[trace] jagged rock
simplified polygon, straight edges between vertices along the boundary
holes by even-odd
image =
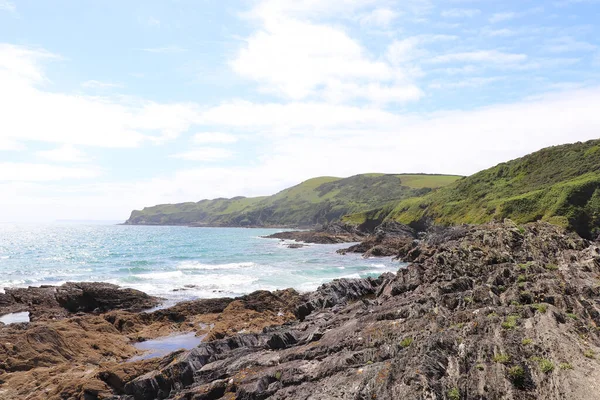
[[[508,222],[437,230],[400,249],[397,255],[411,263],[396,274],[386,274],[378,279],[337,280],[321,286],[317,291],[302,296],[294,292],[258,292],[244,298],[187,305],[179,310],[189,323],[187,311],[223,310],[217,316],[231,312],[239,320],[242,312],[272,314],[289,302],[299,319],[249,332],[207,340],[196,348],[126,371],[114,364],[104,367],[98,379],[69,381],[69,388],[56,389],[58,380],[65,379],[65,373],[43,382],[51,392],[42,391],[32,375],[21,375],[13,369],[1,375],[3,398],[17,398],[19,382],[27,389],[27,398],[111,398],[122,400],[155,399],[267,399],[285,400],[330,399],[439,399],[458,398],[465,400],[525,399],[596,399],[600,368],[596,358],[600,351],[600,332],[594,327],[600,325],[600,291],[596,282],[600,272],[600,249],[598,245],[544,222],[520,226]],[[1,337],[0,371],[19,352],[7,344],[12,336]],[[102,316],[81,316],[77,326],[93,318],[99,319],[97,333],[109,328],[114,336],[120,332]],[[131,314],[136,318],[165,318],[170,325],[169,313],[157,314]],[[30,327],[0,328],[0,332],[27,332]],[[66,343],[57,345],[67,347],[76,360],[80,351]]]

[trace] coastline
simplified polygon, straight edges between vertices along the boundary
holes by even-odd
[[[378,278],[334,280],[305,295],[292,290],[273,292],[260,291],[235,299],[227,298],[190,301],[148,313],[115,309],[78,310],[48,320],[43,315],[33,322],[0,327],[4,363],[0,364],[0,378],[4,382],[0,394],[9,399],[28,393],[32,398],[106,398],[128,400],[164,398],[226,399],[233,398],[305,399],[309,397],[350,399],[365,395],[380,398],[420,398],[424,396],[442,398],[450,390],[499,398],[505,395],[560,398],[594,399],[591,388],[600,376],[594,354],[600,354],[600,338],[597,330],[587,331],[585,343],[578,339],[582,328],[594,322],[594,304],[597,293],[590,290],[600,272],[600,247],[551,224],[537,223],[520,226],[508,222],[474,226],[463,226],[436,231],[397,248],[397,256],[411,264],[394,274],[384,274]],[[160,358],[126,362],[139,352],[133,345],[144,340],[191,332],[206,336],[199,346]],[[508,373],[518,367],[523,372],[515,376]],[[23,342],[33,336],[39,340]]]

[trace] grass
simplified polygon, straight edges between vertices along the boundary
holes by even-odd
[[[555,271],[559,269],[558,265],[554,264],[550,263],[552,264],[547,264],[543,267],[546,269],[551,271]]]
[[[410,337],[406,337],[400,342],[400,346],[403,348],[407,348],[408,347],[412,344],[413,340],[414,339]]]
[[[529,345],[533,343],[533,340],[530,338],[524,338],[521,343],[523,344],[521,345]]]
[[[572,313],[567,313],[566,316],[571,319],[576,320],[578,319],[578,316],[576,314]]]
[[[511,381],[514,385],[518,387],[522,387],[524,385],[525,379],[525,371],[523,367],[519,366],[512,366],[508,371],[508,375]]]
[[[505,322],[504,320],[501,324],[502,328],[509,330],[509,329],[513,329],[517,326],[517,322],[519,317],[514,315],[512,315],[507,317],[506,316]]]
[[[539,312],[543,314],[547,312],[547,304],[543,304],[544,303],[540,304],[534,304],[531,306]]]
[[[460,400],[460,392],[458,388],[457,387],[453,387],[447,391],[447,396],[449,400]]]
[[[538,365],[540,369],[543,373],[548,373],[553,371],[555,367],[554,365],[550,360],[546,359],[541,359],[538,361]]]
[[[562,363],[558,365],[561,370],[572,370],[573,368],[572,364],[568,363]]]
[[[591,150],[600,148],[600,139],[583,142],[546,148],[521,158],[503,163],[460,180],[424,196],[403,200],[397,203],[386,218],[407,224],[417,224],[425,218],[432,219],[436,224],[455,225],[466,223],[476,224],[508,218],[519,224],[540,220],[570,228],[586,238],[593,238],[600,233],[600,158],[597,151]],[[519,234],[527,233],[519,229]]]
[[[510,355],[502,353],[497,353],[499,354],[495,354],[493,358],[493,361],[497,363],[505,364],[509,363],[511,359]]]
[[[451,183],[462,177],[457,176],[416,174],[363,174],[347,178],[327,177],[313,178],[271,196],[251,198],[239,197],[228,199],[219,199],[173,204],[164,204],[133,211],[128,222],[134,224],[162,224],[181,225],[198,224],[202,225],[251,226],[286,225],[295,226],[309,226],[340,220],[344,215],[364,212],[406,199],[425,195],[435,189]]]

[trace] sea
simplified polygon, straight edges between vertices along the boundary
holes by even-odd
[[[351,244],[321,245],[314,244],[299,248],[286,247],[292,242],[262,238],[281,229],[211,228],[194,228],[174,226],[129,226],[113,224],[94,224],[56,223],[52,224],[0,224],[0,288],[57,285],[67,282],[89,281],[106,282],[140,290],[164,298],[166,303],[202,298],[239,296],[258,290],[277,290],[291,287],[301,292],[311,291],[324,283],[337,278],[376,277],[385,272],[395,272],[404,265],[389,258],[363,258],[358,254],[339,255],[335,251]]]

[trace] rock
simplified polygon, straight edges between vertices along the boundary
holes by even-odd
[[[600,314],[597,278],[600,274],[600,250],[596,244],[544,222],[520,226],[509,222],[435,229],[417,239],[398,233],[404,244],[396,254],[410,265],[394,274],[387,273],[377,279],[342,279],[327,283],[314,292],[301,295],[292,290],[275,292],[260,291],[237,299],[201,300],[150,313],[111,312],[102,316],[90,315],[0,328],[0,377],[2,398],[112,398],[122,400],[155,399],[259,399],[290,400],[323,399],[443,399],[457,396],[463,399],[596,399],[600,370],[595,359],[600,352]],[[123,339],[126,332],[140,332],[142,325],[149,329],[197,326],[199,321],[213,321],[220,334],[209,337],[194,349],[130,367],[114,362],[132,349]],[[119,355],[107,356],[109,365],[100,366],[102,350],[93,349],[92,339]],[[278,313],[293,315],[283,319]]]
[[[83,282],[77,283],[69,282],[59,286],[47,286],[23,288],[5,288],[5,294],[0,300],[0,315],[18,311],[29,311],[32,321],[38,320],[62,318],[78,312],[97,313],[120,309],[136,312],[151,308],[159,304],[160,299],[148,295],[142,292],[132,289],[125,289],[113,284],[90,282]]]
[[[363,240],[366,235],[353,226],[340,223],[332,223],[317,230],[309,231],[293,231],[276,233],[265,237],[288,240],[294,240],[300,242],[318,244],[330,244],[356,242]]]

